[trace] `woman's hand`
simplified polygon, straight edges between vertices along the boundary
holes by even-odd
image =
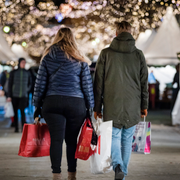
[[[39,107],[35,107],[34,116],[34,120],[40,116],[42,118],[41,108]]]
[[[90,118],[91,118],[93,111],[92,109],[87,109],[86,112],[86,116]]]

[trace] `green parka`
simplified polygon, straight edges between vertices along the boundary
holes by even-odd
[[[94,80],[94,89],[95,103],[94,112],[101,112],[102,106],[103,104],[103,117],[104,121],[113,120],[113,126],[117,128],[121,128],[123,127],[128,128],[133,126],[137,124],[140,120],[140,113],[141,109],[148,109],[148,72],[147,67],[143,53],[135,47],[135,41],[131,34],[127,32],[123,32],[113,39],[110,47],[103,49],[101,52],[97,62]]]

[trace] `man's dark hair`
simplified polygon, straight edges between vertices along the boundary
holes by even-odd
[[[131,31],[131,26],[132,28],[131,24],[126,21],[121,21],[123,22],[117,22],[115,23],[117,31],[118,32],[121,30],[128,31],[126,32]]]
[[[26,61],[25,58],[22,57],[18,59],[19,64],[22,62],[20,61],[24,61],[22,60]]]
[[[20,68],[20,65],[21,61],[26,61],[25,58],[22,57],[18,59],[18,68]]]
[[[17,60],[20,61],[25,60],[26,59],[22,57]]]

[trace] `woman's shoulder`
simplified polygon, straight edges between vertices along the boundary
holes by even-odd
[[[64,51],[62,51],[60,47],[59,48],[58,44],[56,44],[52,45],[49,49],[49,52],[44,56],[43,61],[56,61],[60,58],[59,57],[63,58],[61,57],[65,57],[65,55]]]
[[[54,55],[60,52],[63,53],[64,53],[61,49],[59,45],[56,43],[57,44],[53,44],[50,48],[49,53],[49,55]]]
[[[88,63],[86,62],[81,62],[82,69],[83,68],[89,67]]]

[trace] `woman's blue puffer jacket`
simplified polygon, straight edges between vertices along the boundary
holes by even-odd
[[[86,103],[86,108],[89,109],[94,107],[94,99],[92,81],[88,64],[84,62],[79,62],[74,59],[70,60],[66,57],[65,52],[61,50],[59,46],[55,43],[50,49],[49,53],[45,56],[41,62],[38,72],[34,88],[33,103],[36,107],[41,107],[43,102],[43,99],[47,96],[55,95],[59,95],[75,97],[84,98]]]

